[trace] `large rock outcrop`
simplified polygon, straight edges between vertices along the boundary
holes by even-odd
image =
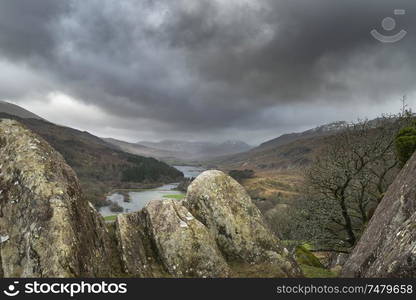
[[[416,155],[414,155],[405,166],[394,182],[389,188],[386,194],[376,210],[368,226],[356,247],[344,266],[342,275],[346,277],[416,277]]]
[[[147,276],[156,277],[163,276],[186,277],[296,277],[301,276],[301,271],[289,254],[267,227],[261,215],[242,186],[229,176],[219,171],[206,171],[195,179],[189,188],[186,199],[182,201],[167,200],[150,202],[142,211],[124,215],[119,215],[116,222],[120,248],[126,272],[134,276]],[[165,275],[160,271],[165,270]]]
[[[225,277],[229,275],[229,268],[215,242],[206,227],[193,217],[189,212],[179,201],[171,200],[157,200],[151,202],[140,212],[118,216],[117,225],[123,261],[128,273],[142,277],[163,277],[167,276],[182,277]]]
[[[107,230],[103,221],[92,206],[82,199],[81,191],[77,178],[73,171],[65,162],[61,155],[54,150],[41,138],[25,128],[15,121],[0,119],[0,256],[2,275],[6,277],[64,277],[87,276],[112,276],[112,267],[106,259],[111,256],[111,243]]]
[[[220,171],[212,170],[203,173],[195,179],[189,187],[184,204],[195,217],[208,228],[216,241],[221,251],[230,263],[261,264],[273,266],[275,276],[286,277],[298,276],[300,272],[296,264],[291,258],[285,248],[280,246],[280,243],[267,227],[259,210],[252,202],[250,197],[242,186],[232,178]]]
[[[15,121],[0,119],[0,277],[99,277],[122,276],[153,277],[288,277],[301,276],[301,271],[285,249],[266,226],[260,213],[244,190],[235,180],[219,171],[207,171],[197,178],[190,187],[186,200],[178,201],[168,199],[152,201],[141,211],[117,216],[115,224],[105,224],[103,219],[83,196],[76,175],[60,155],[42,139]]]

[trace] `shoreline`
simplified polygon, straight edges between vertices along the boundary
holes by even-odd
[[[159,184],[157,186],[153,186],[148,188],[144,187],[132,188],[115,188],[108,192],[104,195],[106,197],[114,194],[120,192],[139,192],[156,190],[161,187],[165,186],[166,185],[170,185],[179,184],[179,182],[173,182],[169,183],[165,183]]]

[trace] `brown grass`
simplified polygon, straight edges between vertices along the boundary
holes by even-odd
[[[242,181],[242,184],[253,199],[258,199],[272,201],[279,199],[279,203],[286,203],[295,197],[297,197],[299,193],[299,189],[302,184],[302,177],[299,173],[291,172],[267,171],[269,172],[264,172],[256,173],[256,178],[247,179]]]

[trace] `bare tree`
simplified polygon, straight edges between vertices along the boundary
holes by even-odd
[[[305,231],[318,246],[332,251],[347,252],[355,245],[371,216],[372,212],[378,204],[399,170],[398,163],[394,150],[394,138],[402,126],[403,119],[393,116],[385,116],[373,121],[362,121],[347,126],[337,134],[327,138],[327,144],[305,175],[306,181],[305,196],[299,208],[303,219]]]

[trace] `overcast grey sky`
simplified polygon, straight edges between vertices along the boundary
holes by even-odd
[[[71,0],[5,0],[0,2],[0,99],[18,104],[51,121],[91,132],[100,136],[109,136],[130,141],[170,139],[209,140],[241,139],[251,143],[259,143],[284,133],[302,130],[336,120],[352,120],[400,110],[400,96],[407,93],[409,104],[416,109],[416,53],[415,48],[416,0],[174,0]],[[370,34],[372,28],[389,37],[403,29],[408,32],[403,41],[387,44],[377,41]],[[380,25],[385,16],[396,19],[396,28],[388,32]],[[393,9],[406,9],[406,15],[394,15]]]

